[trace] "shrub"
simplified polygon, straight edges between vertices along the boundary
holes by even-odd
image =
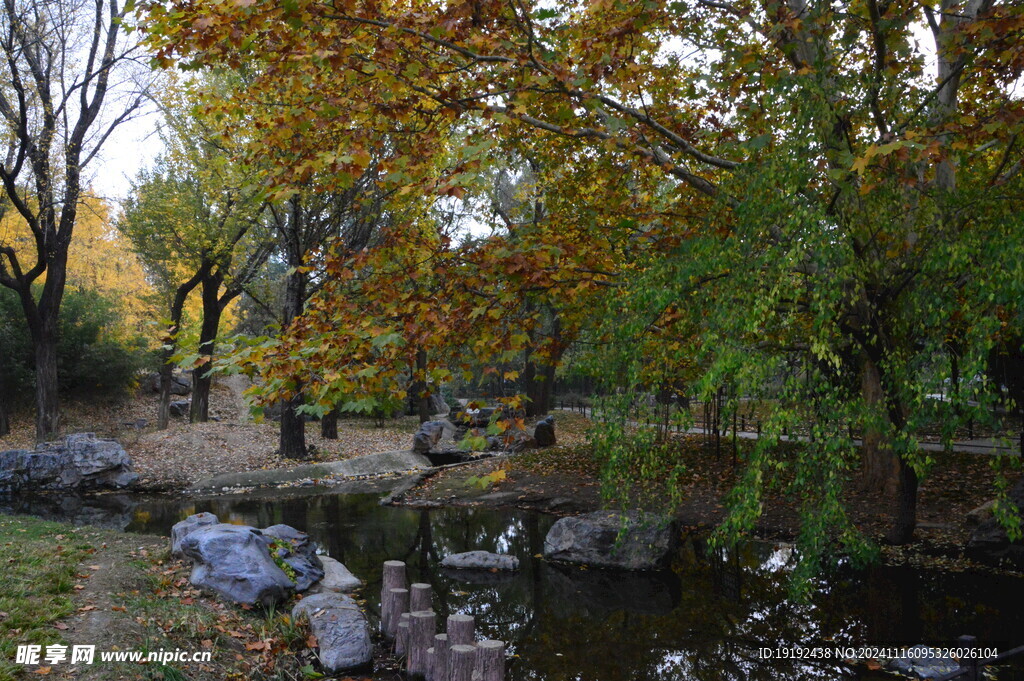
[[[64,296],[59,321],[58,374],[62,395],[72,397],[112,396],[121,395],[133,387],[138,371],[152,362],[144,339],[138,335],[120,333],[121,313],[117,300],[90,290],[68,289]],[[25,399],[32,394],[34,386],[34,356],[32,340],[17,295],[8,289],[1,289],[0,294],[0,349],[2,381],[9,397]]]

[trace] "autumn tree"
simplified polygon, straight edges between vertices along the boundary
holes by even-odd
[[[549,196],[660,175],[668,184],[641,182],[627,193],[635,214],[662,232],[635,278],[661,287],[633,292],[645,311],[690,317],[679,352],[698,353],[707,389],[724,380],[752,388],[775,376],[783,356],[796,351],[806,361],[801,382],[787,378],[765,437],[746,473],[726,526],[733,534],[749,530],[758,516],[763,483],[777,465],[797,467],[793,492],[804,504],[810,534],[802,538],[808,564],[835,543],[849,548],[859,540],[842,508],[840,486],[857,469],[867,487],[884,489],[895,504],[890,540],[903,543],[913,536],[918,481],[930,462],[914,445],[921,422],[936,415],[925,403],[931,377],[942,377],[946,340],[955,333],[962,368],[987,355],[998,321],[1017,306],[1020,215],[1011,208],[1021,198],[1021,101],[1013,89],[1024,64],[1024,10],[1016,3],[993,0],[836,4],[761,0],[629,3],[606,0],[561,9],[523,2],[301,2],[149,4],[147,21],[160,62],[266,66],[250,90],[223,107],[250,107],[268,92],[291,91],[290,105],[274,110],[262,143],[291,162],[279,164],[274,182],[288,186],[310,165],[364,139],[365,129],[336,114],[350,109],[371,127],[397,122],[417,129],[422,150],[446,135],[454,120],[473,130],[462,146],[463,162],[439,179],[425,154],[408,149],[390,165],[392,179],[423,193],[463,192],[496,140],[529,140],[545,169],[573,158],[598,161],[588,183],[565,184]],[[591,227],[603,223],[625,242],[579,228],[615,253],[648,239],[645,224],[619,214],[627,202],[594,205]],[[817,436],[804,457],[779,462],[770,445],[808,403]],[[550,219],[527,243],[597,259],[598,251]],[[868,435],[860,455],[835,427],[841,419],[856,422]],[[523,275],[506,249],[499,272],[506,279]],[[509,291],[493,284],[494,301],[471,309],[499,310]],[[513,252],[543,274],[546,265],[517,246]],[[314,129],[330,130],[337,147],[327,149]],[[471,270],[462,290],[482,290]],[[638,329],[660,326],[651,316]]]
[[[190,418],[194,423],[208,420],[211,380],[209,369],[224,312],[256,277],[275,247],[270,231],[270,216],[261,191],[245,168],[233,163],[227,151],[217,144],[201,118],[187,115],[187,91],[165,97],[165,153],[152,169],[141,170],[125,203],[118,229],[130,240],[167,299],[169,315],[162,349],[158,427],[166,428],[168,420],[171,375],[188,294],[199,289],[201,306]]]
[[[142,101],[130,79],[135,45],[126,39],[122,25],[128,10],[117,2],[24,2],[9,0],[0,12],[0,40],[4,54],[0,71],[0,111],[5,149],[0,174],[8,208],[17,213],[30,229],[35,243],[29,251],[18,251],[9,244],[0,242],[0,283],[17,292],[34,342],[36,375],[36,437],[42,441],[58,433],[60,422],[56,350],[59,312],[67,277],[67,258],[79,209],[83,173],[115,128],[133,115]],[[38,292],[32,285],[41,282]]]
[[[377,167],[369,162],[366,170],[347,188],[336,191],[308,189],[270,207],[271,224],[276,232],[278,255],[287,267],[279,322],[285,332],[302,313],[309,298],[317,293],[324,282],[323,260],[330,248],[337,254],[360,252],[371,245],[382,222],[386,221],[385,196],[377,187]],[[305,401],[300,377],[292,376],[289,385],[290,396],[282,404],[280,427],[279,450],[282,458],[307,459],[308,452],[305,442],[305,421],[300,409]],[[337,409],[331,408],[320,413],[324,437],[337,437]]]

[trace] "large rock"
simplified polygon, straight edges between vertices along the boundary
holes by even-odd
[[[220,522],[217,516],[211,513],[206,512],[190,515],[190,516],[174,525],[171,530],[171,557],[178,559],[185,558],[181,544],[184,539],[195,530],[202,527],[219,524]]]
[[[171,379],[170,394],[182,396],[190,394],[191,390],[191,382],[187,377],[180,375],[172,374]],[[143,383],[144,387],[151,392],[155,393],[159,393],[160,389],[160,378],[159,373],[149,373]]]
[[[989,510],[987,519],[983,520],[972,532],[967,544],[967,553],[972,557],[979,560],[991,562],[1003,562],[1008,561],[1019,567],[1024,567],[1024,542],[1011,542],[1006,532]],[[1018,511],[1024,515],[1024,477],[1011,488],[1008,494],[1009,500],[1017,507]]]
[[[97,439],[91,432],[68,435],[63,441],[47,443],[38,446],[35,451],[23,450],[11,450],[0,452],[0,493],[22,490],[61,490],[76,489],[84,491],[102,489],[123,489],[137,482],[138,476],[132,472],[130,459],[121,445],[113,440]]]
[[[553,560],[602,567],[635,570],[656,569],[666,566],[678,542],[678,533],[674,523],[663,523],[654,518],[641,519],[638,514],[601,511],[574,517],[562,518],[554,524],[544,540],[544,557]]]
[[[213,591],[225,599],[244,604],[274,605],[286,599],[294,589],[294,583],[275,562],[269,553],[270,539],[256,528],[221,523],[197,528],[183,538],[180,545],[183,554],[195,562],[190,580],[195,585]]]
[[[444,424],[440,421],[429,421],[422,424],[414,437],[412,450],[416,453],[421,454],[425,454],[431,450],[442,438],[444,431]]]
[[[306,617],[318,642],[320,663],[332,673],[368,667],[372,660],[372,647],[368,621],[352,597],[330,591],[325,591],[304,598],[293,607],[292,614],[293,621]]]
[[[555,422],[553,416],[549,415],[536,424],[533,437],[538,447],[548,447],[556,444],[555,429]]]
[[[177,417],[184,417],[189,415],[191,402],[190,400],[171,401],[168,408],[170,416]]]
[[[519,569],[519,561],[517,557],[505,554],[499,554],[482,551],[471,551],[467,552],[448,555],[441,562],[442,567],[454,569],[489,570],[502,570],[513,571]]]
[[[305,533],[283,524],[279,524],[263,529],[263,534],[275,541],[272,547],[278,559],[283,560],[294,572],[295,590],[299,592],[306,591],[309,587],[323,579],[325,572],[321,560],[316,553],[316,543],[310,540],[309,536]]]

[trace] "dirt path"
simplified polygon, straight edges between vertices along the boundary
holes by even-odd
[[[123,606],[119,605],[120,596],[148,587],[142,569],[132,563],[164,550],[167,542],[166,538],[103,532],[97,535],[96,551],[79,565],[75,599],[76,613],[57,625],[70,645],[95,646],[96,654],[93,664],[62,664],[52,666],[50,676],[62,679],[117,680],[140,678],[139,665],[105,664],[99,661],[100,651],[126,651],[143,649],[146,639],[144,629]]]
[[[243,393],[252,384],[249,378],[240,374],[233,375],[220,377],[218,381],[228,390],[234,405],[237,412],[235,419],[238,423],[248,423],[252,421],[248,404]]]

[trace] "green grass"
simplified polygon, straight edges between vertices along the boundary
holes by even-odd
[[[25,669],[14,663],[17,646],[31,644],[46,646],[64,642],[60,632],[52,625],[74,612],[72,597],[76,567],[93,548],[82,531],[72,526],[19,516],[1,516],[0,521],[0,679],[14,678]]]

